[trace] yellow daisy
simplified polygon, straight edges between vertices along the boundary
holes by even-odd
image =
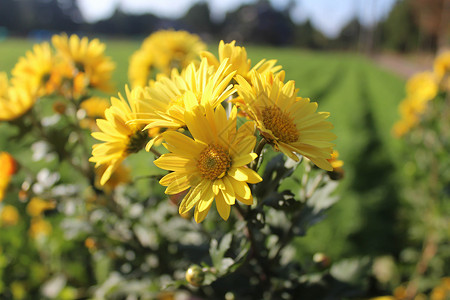
[[[69,37],[65,34],[55,35],[52,38],[52,43],[60,55],[72,66],[74,78],[84,82],[85,87],[90,87],[105,91],[107,92],[111,90],[110,82],[111,76],[115,66],[111,59],[104,55],[105,45],[97,39],[89,41],[87,37],[80,38],[76,35],[72,35]]]
[[[329,131],[334,127],[331,123],[325,120],[329,117],[329,113],[323,112],[316,113],[318,105],[307,98],[297,97],[297,92],[294,81],[289,81],[284,85],[284,71],[277,75],[270,73],[263,74],[253,71],[251,75],[251,85],[241,76],[237,76],[237,91],[244,102],[239,106],[250,118],[256,121],[257,126],[265,140],[273,146],[276,150],[280,150],[294,160],[300,160],[295,153],[300,154],[311,160],[314,164],[323,169],[329,171],[334,170],[329,161],[334,145],[330,142],[337,137]]]
[[[31,93],[30,88],[21,83],[17,81],[10,85],[7,78],[6,73],[0,71],[0,121],[10,121],[16,119],[20,117],[31,109],[37,99],[38,98]]]
[[[207,58],[209,64],[214,66],[217,68],[226,58],[231,66],[228,70],[229,73],[236,71],[236,76],[239,75],[243,77],[248,80],[250,80],[250,74],[252,70],[256,70],[261,73],[270,72],[274,73],[279,71],[283,67],[279,66],[276,66],[276,60],[269,60],[267,61],[264,59],[259,62],[253,67],[251,65],[251,60],[247,58],[247,53],[245,47],[235,46],[236,41],[232,41],[231,43],[225,43],[222,39],[219,44],[219,48],[218,50],[219,56],[218,60],[211,52],[205,51],[201,53],[201,57]]]
[[[45,42],[41,44],[37,44],[33,46],[33,51],[27,51],[25,57],[21,57],[13,69],[11,74],[14,76],[14,80],[17,80],[29,86],[32,91],[37,91],[39,96],[48,95],[54,92],[57,87],[55,81],[52,71],[55,62],[53,54],[49,43]]]
[[[195,206],[195,219],[198,223],[204,220],[214,200],[219,214],[224,220],[228,219],[230,212],[230,206],[235,204],[235,199],[249,206],[253,203],[253,197],[247,183],[259,183],[262,179],[258,174],[246,166],[258,156],[252,152],[256,142],[253,122],[247,122],[236,131],[236,123],[237,109],[233,108],[228,119],[223,106],[218,106],[215,112],[209,104],[205,107],[197,106],[185,113],[186,126],[194,139],[175,131],[169,131],[162,134],[165,140],[164,146],[171,152],[163,155],[155,161],[155,165],[162,169],[173,171],[160,180],[160,184],[167,187],[165,193],[171,195],[190,189],[180,204],[179,211],[180,215],[184,215]]]
[[[145,39],[141,48],[144,52],[149,53],[154,59],[154,65],[161,72],[169,74],[173,68],[181,69],[186,67],[194,61],[198,60],[199,53],[207,48],[206,47],[198,35],[192,34],[186,31],[164,30],[155,32]]]
[[[93,146],[92,155],[90,161],[96,163],[97,168],[103,165],[107,166],[100,180],[100,184],[103,185],[108,181],[114,171],[119,167],[121,163],[129,154],[139,152],[145,145],[149,138],[147,130],[143,130],[143,126],[129,121],[140,111],[139,104],[137,99],[142,91],[139,87],[130,92],[127,86],[126,91],[127,101],[119,92],[119,98],[111,98],[111,106],[105,112],[105,119],[98,119],[96,124],[101,131],[92,133],[93,137],[104,142]]]
[[[146,86],[151,78],[150,77],[153,65],[153,58],[151,53],[141,49],[132,54],[130,61],[128,73],[128,77],[132,87],[140,86],[142,87]]]
[[[172,129],[177,129],[185,126],[184,113],[187,107],[209,103],[214,108],[227,99],[235,91],[229,83],[235,72],[225,75],[229,65],[224,61],[215,72],[204,58],[198,68],[193,64],[189,65],[181,74],[173,71],[171,79],[165,76],[161,76],[151,87],[146,88],[139,103],[144,107],[147,113],[136,114],[134,122],[146,125],[145,129],[149,129],[158,127]],[[147,150],[151,147],[152,143],[148,143]]]

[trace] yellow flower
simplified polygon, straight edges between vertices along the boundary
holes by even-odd
[[[251,153],[256,141],[253,122],[247,122],[236,131],[236,121],[237,109],[233,107],[228,120],[223,106],[218,106],[215,112],[209,104],[204,107],[198,106],[185,112],[185,118],[187,127],[193,138],[192,139],[176,131],[169,131],[162,134],[165,140],[164,146],[171,152],[163,155],[155,161],[155,165],[163,169],[173,171],[160,180],[160,184],[167,187],[165,193],[171,195],[190,189],[180,204],[179,213],[183,215],[195,206],[195,219],[198,223],[204,220],[214,200],[219,214],[224,220],[228,219],[230,212],[230,206],[235,204],[235,199],[249,206],[253,203],[253,197],[247,183],[259,183],[262,179],[258,174],[246,166],[257,157],[256,153]]]
[[[17,224],[19,219],[19,214],[17,210],[14,206],[10,205],[6,205],[2,208],[1,212],[0,217],[1,222],[0,223],[5,226],[13,226]]]
[[[437,94],[438,90],[438,86],[436,78],[432,72],[424,72],[413,75],[407,82],[406,87],[407,98],[413,98],[419,101],[428,101],[433,99]]]
[[[102,43],[97,39],[89,41],[87,37],[80,38],[76,35],[72,35],[69,37],[65,34],[55,35],[52,38],[52,43],[62,57],[64,59],[69,63],[72,68],[73,76],[84,84],[84,87],[90,87],[105,91],[107,92],[111,90],[110,82],[111,76],[115,66],[109,57],[104,56],[105,44]]]
[[[33,46],[33,51],[27,51],[25,57],[21,57],[12,71],[15,80],[17,80],[26,85],[33,91],[37,91],[38,96],[48,95],[54,92],[56,87],[52,74],[52,70],[55,63],[53,54],[49,43],[45,42],[41,44],[37,44]]]
[[[130,61],[128,73],[128,77],[132,87],[140,86],[143,87],[147,85],[150,78],[151,73],[153,65],[153,59],[152,54],[149,50],[148,52],[141,49],[132,54]]]
[[[225,44],[222,39],[219,44],[219,48],[218,50],[219,56],[218,60],[211,52],[205,51],[201,53],[201,56],[207,59],[209,64],[215,66],[216,68],[226,59],[228,59],[228,63],[232,65],[228,70],[227,74],[236,71],[236,75],[239,75],[243,77],[247,80],[250,80],[250,74],[252,70],[256,70],[261,73],[270,72],[274,73],[279,71],[283,67],[279,66],[275,66],[277,60],[270,60],[266,61],[263,59],[252,68],[251,65],[251,60],[247,58],[247,53],[245,47],[236,46],[234,41]]]
[[[0,121],[10,121],[16,119],[20,117],[30,110],[36,101],[36,97],[31,93],[30,88],[21,83],[17,81],[10,85],[7,78],[6,73],[0,71]]]
[[[276,150],[280,150],[294,160],[300,160],[295,153],[300,154],[306,157],[319,167],[331,172],[333,168],[329,162],[334,144],[330,142],[337,137],[329,131],[334,127],[331,123],[325,120],[329,117],[329,113],[321,112],[317,113],[317,103],[311,101],[307,98],[297,97],[297,92],[294,81],[289,81],[284,85],[284,71],[277,75],[271,73],[263,74],[253,71],[251,76],[252,86],[243,77],[237,76],[238,85],[236,87],[240,96],[244,100],[239,106],[251,119],[255,120],[262,135]]]
[[[44,211],[54,209],[56,206],[54,202],[50,202],[43,199],[39,197],[33,197],[28,204],[26,208],[28,214],[33,217],[38,217],[42,215]]]
[[[142,125],[137,124],[130,122],[140,111],[140,105],[137,100],[142,92],[142,88],[135,88],[131,93],[126,86],[126,95],[128,100],[124,99],[119,92],[119,98],[111,98],[111,106],[105,112],[105,119],[97,119],[97,125],[100,131],[92,133],[92,137],[104,142],[93,146],[92,156],[89,160],[95,163],[97,168],[103,165],[108,166],[101,177],[100,184],[103,185],[106,183],[116,169],[129,154],[139,152],[145,145],[149,138],[147,130],[143,130]]]
[[[174,68],[181,69],[186,67],[194,61],[198,60],[199,53],[206,49],[206,45],[203,43],[198,35],[192,34],[186,31],[162,30],[155,32],[145,39],[142,45],[141,50],[149,54],[153,58],[155,67],[161,72],[168,74]]]
[[[181,74],[173,71],[171,79],[165,76],[161,76],[151,87],[146,88],[140,103],[145,108],[148,113],[143,113],[137,114],[134,122],[146,125],[145,129],[149,129],[158,127],[172,129],[177,129],[185,126],[184,113],[187,107],[209,103],[214,108],[218,106],[230,96],[234,91],[229,83],[234,73],[225,76],[228,65],[225,60],[215,72],[204,58],[198,68],[193,64],[189,65]],[[149,150],[155,138],[147,146],[146,150]]]
[[[100,97],[92,97],[85,100],[81,103],[80,107],[86,114],[85,118],[80,120],[80,126],[83,128],[88,128],[92,130],[98,130],[98,127],[96,125],[96,119],[105,117],[105,113],[106,109],[110,107],[110,104],[108,100]]]
[[[450,51],[447,51],[442,53],[435,59],[434,64],[434,73],[436,76],[438,81],[441,82],[446,89],[450,90]]]
[[[29,234],[32,238],[36,239],[40,237],[41,236],[48,236],[52,231],[52,227],[50,223],[44,219],[40,217],[35,217],[31,219],[31,222],[29,230]]]
[[[424,113],[427,107],[427,101],[422,98],[418,97],[412,97],[404,99],[400,104],[398,108],[400,113],[401,119],[394,124],[393,128],[393,132],[394,136],[398,137],[402,136],[411,130],[415,126],[419,123],[421,115]]]

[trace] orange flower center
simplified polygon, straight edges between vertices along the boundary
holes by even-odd
[[[274,105],[270,107],[265,107],[262,112],[262,120],[265,127],[266,128],[272,131],[273,135],[282,142],[287,143],[292,143],[297,141],[299,137],[299,133],[292,119],[286,113],[282,112],[280,108]]]
[[[222,178],[231,166],[231,158],[228,153],[228,151],[219,145],[209,145],[201,152],[200,157],[197,163],[197,167],[200,173],[203,178],[213,180],[218,178]]]

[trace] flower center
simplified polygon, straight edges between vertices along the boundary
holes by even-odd
[[[209,145],[201,152],[200,157],[197,163],[197,167],[203,178],[212,180],[223,177],[228,170],[231,166],[231,159],[228,153],[222,146],[218,145]]]
[[[129,136],[129,140],[126,148],[126,152],[129,154],[132,153],[136,153],[140,151],[145,145],[148,141],[149,139],[148,130],[143,131],[139,128],[138,130],[134,132],[135,133]]]
[[[286,113],[282,112],[280,108],[274,105],[270,107],[265,107],[262,112],[262,119],[263,123],[266,128],[271,130],[275,137],[279,139],[281,142],[288,143],[292,143],[297,141],[299,137],[299,134],[295,124],[294,124],[292,119]]]

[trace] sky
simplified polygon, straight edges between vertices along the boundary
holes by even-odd
[[[310,19],[314,26],[325,34],[330,37],[336,37],[340,31],[353,17],[358,16],[361,22],[365,25],[370,25],[387,16],[391,8],[395,4],[396,0],[295,0],[295,5],[290,13],[293,20],[298,23],[304,22],[306,19]],[[192,5],[198,2],[205,2],[205,0],[95,0],[78,0],[79,7],[85,19],[89,22],[93,22],[107,18],[113,14],[116,7],[119,6],[123,12],[139,14],[149,12],[162,17],[175,18],[183,16]],[[234,10],[241,5],[247,3],[253,3],[257,0],[208,0],[212,18],[216,20],[220,20],[224,18],[226,12]],[[276,9],[285,9],[291,0],[269,0]]]

